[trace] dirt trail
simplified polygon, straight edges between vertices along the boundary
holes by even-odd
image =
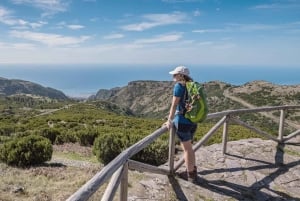
[[[251,104],[242,99],[235,96],[232,96],[229,91],[229,89],[225,89],[223,94],[225,97],[230,99],[241,104],[250,109],[257,108],[257,106]],[[261,112],[261,114],[271,119],[276,122],[279,122],[279,118],[267,112]],[[297,124],[286,119],[285,118],[285,123],[289,126],[293,128],[300,129],[300,125]]]
[[[72,104],[68,104],[70,105],[66,105],[60,108],[56,109],[49,109],[44,112],[41,113],[35,116],[36,117],[44,115],[47,115],[55,112],[60,110],[67,109],[72,106],[74,105]]]

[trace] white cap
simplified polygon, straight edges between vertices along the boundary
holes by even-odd
[[[182,74],[187,76],[190,77],[189,75],[190,73],[188,68],[184,66],[180,66],[176,67],[173,71],[171,71],[168,73],[173,75],[176,74]]]

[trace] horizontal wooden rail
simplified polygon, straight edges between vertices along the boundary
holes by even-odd
[[[157,167],[158,166],[154,166],[140,162],[132,160],[130,160],[129,159],[128,164],[129,169],[134,170],[145,172],[149,172],[151,173],[158,174],[169,175],[169,170]]]
[[[284,140],[285,141],[286,141],[294,137],[299,134],[300,134],[300,129],[299,129],[294,132],[283,138]]]
[[[300,105],[287,105],[285,106],[273,106],[261,107],[250,109],[244,109],[228,110],[220,112],[212,113],[211,113],[207,115],[207,119],[213,119],[219,117],[221,117],[229,115],[237,115],[245,113],[251,113],[264,112],[278,110],[284,110],[289,109],[291,110],[300,109]]]
[[[268,139],[271,139],[275,141],[280,142],[280,140],[265,132],[250,125],[249,125],[246,123],[240,120],[235,118],[231,118],[231,122],[232,121],[251,130],[254,131],[264,137]]]

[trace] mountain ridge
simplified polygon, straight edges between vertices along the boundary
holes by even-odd
[[[17,95],[28,94],[45,97],[52,98],[52,99],[65,100],[69,99],[64,93],[56,89],[49,87],[45,87],[39,84],[29,81],[18,79],[9,79],[1,77],[0,78],[0,95],[5,96]]]
[[[205,89],[210,110],[209,112],[216,112],[231,109],[237,109],[242,107],[244,105],[227,97],[225,93],[241,98],[257,107],[264,106],[293,105],[300,104],[300,85],[279,85],[269,82],[261,80],[254,80],[256,81],[248,82],[242,85],[234,85],[220,81],[213,81],[202,83]],[[174,81],[143,81],[135,81],[129,82],[127,86],[109,89],[101,89],[93,96],[88,99],[89,101],[102,100],[112,102],[121,106],[129,108],[136,115],[148,117],[164,117],[168,112],[171,101]]]

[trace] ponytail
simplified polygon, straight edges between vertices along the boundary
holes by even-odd
[[[193,81],[194,80],[190,77],[186,75],[180,74],[179,73],[180,79],[180,81],[189,82]]]
[[[187,82],[192,82],[194,80],[190,77],[185,75],[183,75],[183,77],[186,83]]]

